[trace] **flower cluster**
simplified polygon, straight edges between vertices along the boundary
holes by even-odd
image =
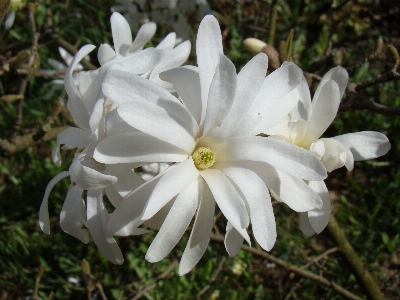
[[[69,66],[64,80],[68,99],[67,106],[77,126],[69,128],[59,134],[53,156],[54,162],[61,163],[59,146],[78,149],[68,171],[60,173],[48,185],[40,211],[40,226],[44,232],[49,233],[48,198],[53,185],[62,178],[70,177],[71,184],[60,215],[60,227],[87,244],[89,240],[88,231],[103,254],[113,263],[122,264],[123,256],[113,237],[143,234],[149,228],[159,230],[146,254],[148,262],[160,261],[173,249],[193,220],[190,236],[180,262],[179,275],[187,274],[198,262],[207,248],[213,228],[216,204],[226,219],[225,247],[230,256],[236,255],[244,241],[251,245],[251,239],[247,230],[251,222],[252,233],[258,244],[268,252],[273,246],[277,236],[271,197],[283,202],[300,214],[301,228],[306,235],[321,232],[326,225],[330,212],[330,200],[324,181],[328,172],[343,166],[352,169],[354,161],[374,158],[385,154],[391,147],[385,135],[375,132],[361,132],[330,138],[320,138],[336,115],[339,103],[347,85],[348,75],[342,67],[334,68],[323,77],[312,102],[308,87],[301,70],[295,64],[287,62],[266,77],[268,58],[264,52],[256,55],[237,73],[234,65],[223,53],[221,33],[217,19],[207,15],[200,24],[196,44],[197,66],[181,66],[190,54],[190,43],[186,42],[175,47],[175,35],[170,34],[155,48],[142,50],[145,44],[155,32],[155,24],[149,23],[143,25],[133,43],[128,23],[121,15],[114,13],[111,19],[115,51],[108,45],[100,45],[98,56],[101,66],[97,71],[82,72],[73,80],[72,72],[83,57],[93,50],[94,46],[88,45],[81,48]],[[116,209],[110,215],[105,208],[104,194]],[[85,201],[81,196],[85,189],[87,193]]]

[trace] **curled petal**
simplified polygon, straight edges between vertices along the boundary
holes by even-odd
[[[49,213],[48,215],[48,199],[51,192],[51,191],[56,184],[64,178],[69,176],[70,175],[68,171],[64,171],[55,176],[48,184],[46,188],[44,197],[41,204],[39,212],[39,225],[42,231],[47,234],[50,234]]]
[[[74,159],[70,167],[69,171],[72,181],[73,181],[82,188],[86,190],[104,188],[110,185],[115,183],[118,179],[114,176],[108,175],[103,174],[105,167],[99,163],[90,158],[84,158],[85,154],[78,154]]]
[[[311,226],[315,232],[319,234],[328,224],[331,212],[331,205],[329,193],[328,189],[323,181],[311,181],[307,184],[320,196],[323,203],[322,208],[308,211],[308,218]]]
[[[224,241],[225,247],[230,257],[232,257],[236,255],[240,250],[243,243],[244,239],[240,233],[234,228],[232,224],[228,221],[227,224],[225,237]]]
[[[80,240],[85,244],[89,242],[89,235],[87,230],[82,228],[83,226],[83,221],[86,217],[85,209],[82,197],[83,189],[76,185],[71,188],[71,189],[68,193],[63,205],[60,215],[60,226],[63,231],[71,235]]]

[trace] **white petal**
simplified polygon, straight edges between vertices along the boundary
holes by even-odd
[[[334,137],[332,138],[339,141],[347,147],[349,148],[353,155],[355,161],[359,161],[364,160],[375,158],[385,155],[389,151],[391,147],[390,143],[388,139],[384,134],[378,132],[368,131],[363,132],[351,133]]]
[[[100,65],[103,65],[117,56],[117,55],[110,45],[106,44],[101,44],[98,51],[98,58]]]
[[[299,85],[295,90],[297,92],[300,99],[296,106],[290,113],[290,118],[291,120],[295,120],[302,119],[307,121],[311,115],[312,109],[311,99],[310,92],[307,81],[306,80],[304,76],[303,77],[301,82]]]
[[[195,213],[202,195],[203,186],[203,180],[199,178],[193,182],[186,188],[180,192],[168,214],[161,228],[151,244],[146,254],[146,260],[150,262],[156,262],[162,260],[175,246],[183,235],[190,223]]]
[[[237,76],[237,88],[235,98],[232,104],[232,106],[224,120],[221,122],[221,126],[217,127],[213,134],[222,138],[226,138],[232,135],[232,134],[237,128],[252,104],[264,80],[268,65],[268,57],[264,53],[260,53],[252,58],[242,69]]]
[[[119,115],[117,109],[114,109],[106,115],[105,123],[106,131],[106,136],[111,136],[119,133],[130,132],[139,132],[138,130],[132,127],[123,120]]]
[[[249,224],[249,217],[244,203],[240,196],[231,183],[222,172],[216,169],[209,169],[201,170],[200,174],[207,183],[213,195],[215,200],[226,218],[245,239],[250,245],[251,243],[250,238],[246,230]]]
[[[134,54],[132,54],[126,57],[118,57],[109,62],[104,65],[105,67],[109,67],[109,70],[118,70],[128,72],[134,74],[139,74],[141,75],[151,71],[153,69],[158,65],[164,56],[165,52],[166,51],[152,48],[148,48]]]
[[[16,11],[12,10],[7,13],[6,19],[4,23],[5,23],[5,30],[7,30],[11,28],[14,22],[16,14]],[[6,3],[5,5],[7,5]]]
[[[89,235],[87,230],[82,228],[83,224],[82,220],[86,218],[86,215],[82,215],[82,211],[81,206],[84,205],[82,197],[83,189],[76,185],[68,192],[68,193],[63,205],[60,215],[60,226],[63,231],[71,235],[80,240],[85,244],[89,242]]]
[[[175,201],[177,196],[175,196],[165,205],[151,218],[150,219],[145,221],[144,225],[152,229],[160,230],[158,229],[160,229],[168,214],[171,208]]]
[[[354,166],[354,160],[353,155],[349,148],[347,147],[339,141],[335,139],[329,138],[323,138],[318,140],[324,143],[325,152],[321,159],[322,162],[325,166],[328,172],[332,171],[345,165],[350,172]]]
[[[128,236],[134,233],[137,228],[142,224],[141,217],[150,195],[164,174],[161,174],[151,179],[143,184],[138,188],[126,196],[110,216],[108,224],[109,231],[115,235],[124,236]]]
[[[171,82],[184,103],[192,115],[196,120],[198,125],[200,123],[202,112],[202,106],[200,82],[198,70],[193,69],[184,67],[180,67],[163,72],[161,75],[163,77]],[[205,104],[204,108],[207,106]]]
[[[201,88],[202,103],[207,103],[207,101],[209,90],[214,74],[216,68],[219,62],[219,55],[223,53],[222,44],[222,38],[220,28],[217,20],[213,16],[209,15],[204,17],[199,27],[197,37],[196,46],[197,62],[199,69]]]
[[[142,220],[146,220],[151,218],[153,216],[170,200],[184,189],[189,186],[192,182],[196,180],[199,175],[199,171],[195,166],[193,161],[191,157],[185,161],[175,165],[166,171],[153,191],[146,206],[145,211],[142,216]]]
[[[128,51],[130,53],[132,53],[139,50],[142,50],[146,43],[152,38],[155,33],[157,28],[156,24],[152,22],[148,22],[141,26],[133,42]]]
[[[168,50],[172,50],[174,47],[175,46],[176,34],[175,32],[172,32],[168,34],[156,47],[158,49]]]
[[[73,80],[72,73],[77,64],[89,53],[96,47],[92,45],[84,45],[78,52],[75,56],[66,73],[64,79],[65,83],[65,87],[68,97],[67,107],[73,118],[75,123],[82,129],[89,129],[89,123],[88,125],[89,118],[89,114],[82,101],[81,96],[78,91],[75,85]]]
[[[106,191],[107,196],[115,208],[122,202],[122,198],[141,185],[145,182],[139,175],[134,172],[134,170],[129,167],[126,167],[126,164],[122,165],[118,164],[116,165],[106,165],[106,170],[105,175],[111,175],[117,177],[117,182],[114,184],[105,188],[105,193]]]
[[[188,59],[190,52],[191,48],[191,44],[190,41],[185,41],[172,50],[166,52],[166,53],[163,58],[160,62],[152,71],[150,75],[150,80],[153,80],[156,76],[158,79],[158,74],[159,74],[164,71],[180,66]]]
[[[218,160],[223,161],[231,161],[244,160],[264,162],[291,175],[304,179],[311,180],[323,180],[327,176],[325,167],[311,152],[286,142],[270,138],[260,137],[250,137],[234,138],[227,140],[226,146],[224,148],[218,156]]]
[[[302,232],[306,237],[310,237],[315,234],[315,232],[310,223],[308,216],[308,212],[300,212],[299,217],[299,222],[300,228]]]
[[[97,163],[92,159],[83,157],[86,154],[80,154],[75,157],[69,169],[69,171],[72,181],[74,182],[82,188],[86,190],[95,189],[105,188],[109,185],[114,184],[117,180],[116,176],[107,175],[103,174],[105,168],[98,163]],[[86,165],[82,164],[85,163]]]
[[[236,255],[240,250],[243,243],[244,239],[238,231],[234,228],[232,224],[228,221],[227,224],[225,237],[224,241],[225,247],[230,257],[232,257]]]
[[[74,127],[69,127],[59,133],[57,137],[57,144],[59,145],[63,144],[74,147],[78,148],[85,148],[90,142],[90,137],[89,139],[90,132]]]
[[[129,24],[123,16],[117,12],[114,12],[111,17],[111,26],[114,45],[115,50],[117,54],[124,56],[127,52],[132,43],[132,35]]]
[[[265,131],[277,123],[291,111],[299,100],[296,94],[291,93],[301,82],[303,76],[301,69],[292,63],[288,63],[279,68],[266,77],[256,97],[243,120],[235,133],[236,136],[243,135],[250,133],[257,134]],[[261,118],[262,120],[262,125],[259,125]]]
[[[228,167],[223,168],[222,172],[228,176],[236,185],[243,195],[248,207],[253,233],[257,241],[263,249],[270,251],[275,243],[277,234],[274,214],[268,189],[262,179],[254,172],[248,169],[233,165],[228,165]]]
[[[203,183],[203,191],[202,196],[190,237],[181,259],[179,267],[179,275],[181,276],[191,271],[201,258],[206,250],[210,239],[210,237],[214,223],[215,205],[214,198],[207,184]]]
[[[115,264],[122,264],[124,260],[122,253],[120,249],[116,243],[112,235],[107,228],[107,218],[108,212],[106,211],[102,201],[102,188],[97,190],[89,190],[87,193],[87,215],[88,227],[90,231],[92,237],[95,243],[101,252],[106,256],[108,260]]]
[[[122,104],[125,102],[132,102],[133,100],[142,101],[150,102],[156,105],[160,99],[167,100],[177,103],[181,103],[172,94],[147,79],[135,75],[128,72],[117,70],[110,70],[104,79],[102,86],[103,93],[114,102],[118,104]]]
[[[195,142],[195,137],[197,134],[197,126],[196,122],[190,113],[182,104],[162,99],[160,99],[158,105],[152,103],[147,101],[142,101],[139,99],[132,99],[131,103],[124,103],[118,107],[118,113],[123,120],[133,127],[143,132],[184,150],[188,153],[190,153],[194,150]]]
[[[315,232],[319,234],[328,224],[331,212],[331,205],[329,193],[328,189],[323,181],[310,181],[309,186],[321,197],[323,204],[322,209],[316,209],[308,211],[308,218],[311,226]]]
[[[312,113],[308,121],[305,136],[302,142],[302,146],[307,148],[321,136],[326,130],[332,122],[336,116],[340,102],[340,93],[339,88],[335,81],[329,79],[323,86],[319,94],[318,99],[314,96],[312,104],[313,108]]]
[[[47,234],[50,234],[50,227],[48,209],[48,199],[51,192],[54,186],[60,181],[64,178],[69,176],[69,172],[67,170],[56,175],[48,184],[46,188],[44,196],[40,207],[39,214],[39,225],[42,231]]]
[[[47,61],[50,65],[51,66],[58,71],[62,72],[66,71],[67,67],[62,63],[54,59],[48,58]]]
[[[104,112],[104,99],[99,99],[95,104],[89,120],[89,125],[91,129],[91,132],[94,133],[97,131],[102,118],[103,118]]]
[[[315,99],[318,99],[322,88],[327,81],[332,80],[336,82],[338,86],[339,90],[339,98],[342,98],[343,95],[347,86],[348,80],[348,74],[346,70],[342,67],[337,67],[333,68],[325,74],[321,80],[317,89],[314,94],[313,103]]]

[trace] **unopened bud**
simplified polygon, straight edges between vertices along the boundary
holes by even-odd
[[[243,43],[245,47],[251,54],[255,55],[261,52],[262,52],[262,50],[267,44],[264,42],[258,39],[254,38],[248,38],[244,40]]]

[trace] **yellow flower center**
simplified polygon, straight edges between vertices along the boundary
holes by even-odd
[[[216,153],[212,150],[208,148],[203,147],[199,147],[192,155],[192,158],[194,162],[196,167],[199,169],[206,169],[210,167],[215,163],[216,159]]]

